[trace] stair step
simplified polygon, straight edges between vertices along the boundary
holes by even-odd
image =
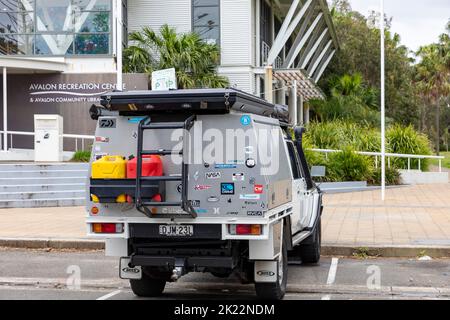
[[[60,177],[60,178],[69,176],[70,177],[87,177],[89,171],[85,170],[43,170],[39,171],[29,170],[22,170],[18,171],[0,171],[0,175],[2,178],[6,178],[10,177],[14,178],[27,177],[25,178],[42,177]]]
[[[0,200],[0,208],[18,208],[41,207],[58,207],[81,206],[85,205],[85,197],[80,198],[63,198],[45,199],[41,199],[35,200],[37,199],[25,200]]]
[[[66,190],[64,191],[82,190],[86,187],[86,183],[62,183],[60,184],[33,184],[11,185],[0,185],[0,192],[23,192],[44,191],[61,191]]]
[[[7,171],[33,170],[47,170],[45,171],[54,170],[89,170],[89,163],[61,163],[51,164],[29,163],[0,163],[0,172]]]
[[[60,177],[23,177],[15,178],[11,177],[7,178],[3,178],[0,174],[0,185],[6,186],[7,185],[16,185],[33,184],[33,185],[37,184],[46,185],[50,184],[67,183],[87,183],[87,177],[78,177],[74,176]]]
[[[29,192],[0,192],[0,200],[11,200],[15,201],[26,200],[51,199],[56,198],[81,198],[85,196],[85,190],[78,190],[68,191],[62,190],[64,191],[41,191],[33,192],[35,191]]]

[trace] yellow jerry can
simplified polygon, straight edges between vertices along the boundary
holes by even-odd
[[[98,160],[97,160],[92,163],[92,179],[126,179],[126,167],[127,161],[124,157],[120,156],[104,156]]]

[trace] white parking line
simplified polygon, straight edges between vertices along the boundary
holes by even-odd
[[[326,284],[329,286],[333,285],[335,281],[337,269],[337,267],[339,259],[337,258],[332,258],[332,259],[328,275],[327,282]],[[327,294],[329,295],[324,295],[321,300],[331,300],[331,295]]]
[[[95,300],[106,300],[122,292],[120,291],[122,290],[116,290],[98,298]]]
[[[336,258],[332,258],[332,259],[328,275],[327,281],[327,285],[331,285],[334,284],[336,276],[338,261],[340,259]]]

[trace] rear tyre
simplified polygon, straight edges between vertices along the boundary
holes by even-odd
[[[321,217],[319,216],[317,224],[315,229],[311,235],[308,238],[304,240],[304,243],[300,244],[298,248],[295,248],[298,252],[301,259],[302,263],[306,263],[311,264],[320,262],[321,246]]]
[[[165,288],[166,280],[153,278],[148,275],[144,272],[142,274],[142,279],[138,280],[133,280],[135,279],[130,280],[130,285],[132,290],[134,294],[140,297],[156,297],[161,295]]]
[[[286,292],[287,281],[288,265],[286,239],[284,239],[281,252],[281,255],[277,261],[277,275],[278,281],[274,283],[255,283],[255,288],[256,294],[259,299],[268,300],[282,300]]]

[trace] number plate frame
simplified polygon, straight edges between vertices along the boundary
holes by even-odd
[[[192,225],[176,225],[167,224],[163,225],[159,225],[158,231],[160,236],[171,237],[192,237],[194,234],[194,226]]]

